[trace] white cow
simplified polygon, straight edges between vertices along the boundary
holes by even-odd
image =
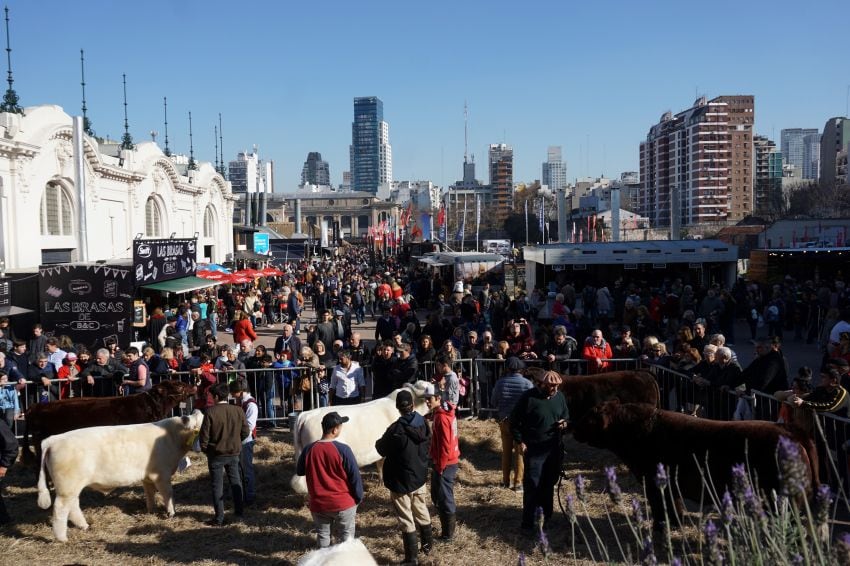
[[[349,417],[350,421],[343,425],[341,433],[337,440],[348,445],[351,449],[360,468],[379,461],[383,460],[375,448],[375,444],[391,424],[401,416],[395,406],[395,399],[399,391],[406,389],[410,391],[414,398],[414,410],[424,415],[427,411],[423,398],[423,393],[428,382],[418,381],[394,391],[386,397],[355,405],[325,407],[302,412],[298,417],[293,427],[295,458],[296,464],[303,448],[322,438],[321,420],[328,413],[336,410],[340,415]],[[293,475],[290,485],[295,492],[307,494],[307,486],[305,476]]]
[[[332,546],[312,551],[303,557],[298,562],[298,566],[377,566],[377,563],[361,540],[354,538]]]
[[[79,506],[79,494],[86,486],[107,493],[117,487],[133,485],[141,481],[144,486],[148,513],[154,511],[156,491],[162,495],[169,517],[174,515],[171,479],[199,432],[203,421],[203,414],[196,410],[191,416],[168,418],[154,423],[84,428],[49,437],[42,442],[42,457],[38,485],[38,506],[44,510],[51,506],[51,497],[47,485],[47,474],[52,478],[56,494],[52,523],[55,538],[61,542],[67,542],[67,522],[69,518],[74,525],[84,530],[89,527]]]

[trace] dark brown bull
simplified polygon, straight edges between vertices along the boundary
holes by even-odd
[[[32,454],[29,445],[31,436],[35,445],[36,455],[40,461],[40,451],[41,441],[50,436],[82,428],[155,422],[170,416],[173,409],[196,392],[196,387],[179,381],[169,380],[155,385],[147,392],[127,396],[105,397],[75,398],[33,405],[26,413],[26,428],[23,445],[23,457],[30,462]]]
[[[777,461],[777,447],[780,437],[789,437],[797,443],[806,468],[805,489],[811,491],[813,478],[810,457],[804,446],[784,426],[764,421],[719,421],[695,418],[691,416],[664,410],[645,404],[622,404],[615,401],[609,401],[594,408],[580,420],[572,424],[574,439],[614,452],[640,481],[645,483],[648,500],[657,526],[664,521],[664,509],[660,489],[656,486],[655,479],[659,462],[668,468],[672,486],[680,491],[682,496],[695,501],[706,500],[700,468],[711,477],[713,488],[719,493],[732,486],[732,469],[734,465],[745,463],[758,480],[758,488],[767,492],[781,489]],[[667,500],[681,510],[681,501]]]
[[[577,421],[599,404],[612,399],[617,399],[623,403],[647,403],[657,407],[660,398],[659,389],[655,378],[652,373],[642,370],[624,370],[588,375],[561,375],[563,381],[560,389],[567,399],[571,422]],[[541,368],[533,367],[525,370],[527,376],[533,380],[547,371]]]

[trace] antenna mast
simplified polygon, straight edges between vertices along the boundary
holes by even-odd
[[[464,163],[467,163],[468,159],[468,108],[466,100],[464,103]]]
[[[163,97],[164,105],[164,111],[165,141],[164,154],[170,158],[171,154],[169,147],[168,134],[167,107],[167,97]]]
[[[188,170],[197,170],[198,167],[194,159],[193,152],[193,143],[192,122],[192,118],[191,111],[189,111],[189,126],[190,148],[190,158],[188,164]]]
[[[224,152],[223,147],[223,134],[221,113],[218,114],[219,122],[218,132],[219,136],[219,142],[221,157],[221,168],[219,172],[226,180],[227,176],[227,172],[223,156]]]
[[[124,150],[132,150],[134,146],[129,130],[127,109],[126,80],[126,74],[122,74],[123,83],[124,105],[124,134],[122,138],[121,149]]]
[[[218,173],[219,169],[219,163],[218,140],[218,129],[217,125],[214,125],[214,133],[215,155],[215,169]]]
[[[93,137],[94,133],[91,127],[91,123],[87,115],[87,110],[85,92],[86,82],[85,84],[84,63],[84,50],[80,49],[81,57],[81,76],[82,98],[82,112],[84,132],[88,135]]]
[[[7,76],[8,88],[3,98],[3,102],[0,105],[0,112],[4,112],[15,113],[23,115],[23,110],[19,105],[19,99],[13,87],[13,75],[11,65],[11,55],[9,25],[9,9],[6,5],[5,10],[6,46],[7,58]]]

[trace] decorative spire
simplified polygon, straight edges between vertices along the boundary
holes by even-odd
[[[122,74],[123,83],[124,107],[124,133],[122,137],[122,142],[120,146],[122,150],[132,150],[134,147],[132,137],[129,131],[127,108],[126,81],[126,74]]]
[[[84,61],[84,50],[80,49],[81,57],[81,76],[82,98],[82,111],[84,131],[88,136],[94,137],[94,133],[91,127],[91,123],[87,115],[87,110],[85,92],[86,82],[85,84]]]
[[[219,136],[219,143],[221,158],[220,169],[218,172],[227,180],[227,171],[223,155],[224,155],[223,146],[223,134],[222,124],[221,113],[218,114],[219,122],[218,132]]]
[[[214,125],[214,134],[215,156],[215,169],[217,173],[219,170],[219,164],[218,141],[218,130],[217,125]]]
[[[189,126],[190,148],[190,156],[188,164],[188,170],[197,170],[198,168],[197,164],[194,159],[193,150],[193,144],[192,121],[192,115],[190,110],[189,113]]]
[[[3,102],[0,105],[0,112],[4,112],[15,113],[23,115],[23,110],[19,105],[19,99],[13,87],[13,77],[11,65],[11,53],[9,27],[9,9],[7,5],[5,8],[5,18],[7,63],[7,76],[8,88],[3,98]]]
[[[164,105],[164,109],[165,141],[164,154],[170,158],[171,154],[169,147],[168,134],[167,109],[167,97],[163,97]]]

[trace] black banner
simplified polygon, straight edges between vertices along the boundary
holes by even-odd
[[[195,275],[197,268],[197,239],[157,239],[133,240],[133,273],[135,285],[138,286]]]
[[[10,280],[4,279],[0,279],[0,307],[7,307],[11,306],[11,285]]]
[[[69,335],[73,341],[92,347],[102,347],[106,338],[115,337],[120,345],[127,345],[132,339],[132,329],[133,281],[131,271],[126,267],[112,267],[104,265],[91,265],[79,266],[62,264],[42,267],[39,271],[39,282],[41,321],[47,335]]]

